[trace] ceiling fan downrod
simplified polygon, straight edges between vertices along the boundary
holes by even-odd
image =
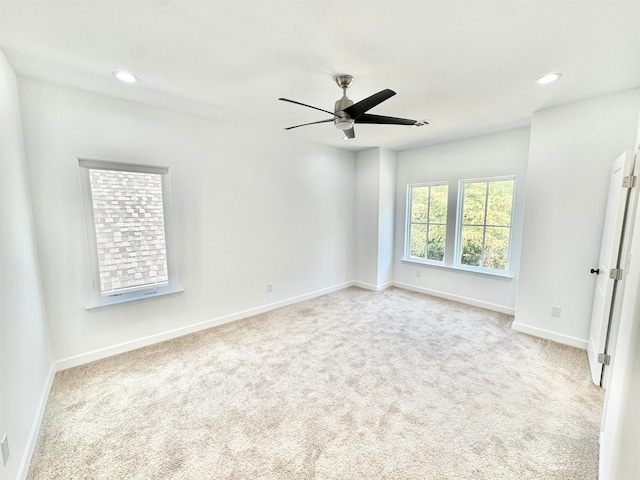
[[[335,77],[336,84],[343,90],[343,97],[336,101],[334,111],[336,116],[334,119],[334,125],[341,130],[346,130],[353,127],[354,121],[349,115],[343,111],[354,103],[346,96],[346,91],[351,84],[354,78],[350,75],[339,75]]]

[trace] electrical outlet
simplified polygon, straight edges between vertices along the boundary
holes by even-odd
[[[421,272],[422,271],[418,270],[416,272],[416,277],[421,277]]]
[[[4,466],[7,463],[10,453],[7,434],[5,433],[1,442],[2,457]]]
[[[560,317],[561,315],[561,307],[559,306],[552,305],[551,308],[551,315],[555,317]]]
[[[268,293],[272,292],[272,285],[273,284],[269,283],[266,285],[267,291],[268,292],[270,292]]]

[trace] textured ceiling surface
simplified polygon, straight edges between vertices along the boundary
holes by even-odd
[[[527,125],[534,111],[587,97],[640,86],[640,1],[495,1],[309,0],[118,1],[0,0],[0,46],[18,74],[200,116],[251,130],[260,129],[336,147],[356,150],[376,146],[399,150]],[[432,122],[421,128],[389,125],[356,125],[356,139],[346,142],[331,122],[285,131],[284,127],[329,118],[325,113],[276,100],[283,96],[330,111],[341,93],[332,77],[345,73],[355,76],[347,95],[355,102],[388,87],[398,94],[369,112]],[[141,78],[141,83],[129,85],[118,82],[110,73],[123,68]],[[561,81],[545,86],[534,84],[536,78],[548,72],[563,72]]]

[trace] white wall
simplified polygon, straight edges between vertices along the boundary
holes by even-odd
[[[507,313],[514,313],[519,271],[519,256],[522,239],[522,227],[529,141],[529,128],[523,128],[442,144],[399,152],[397,156],[397,169],[394,283],[399,286],[450,299]],[[449,182],[449,206],[457,197],[459,180],[464,179],[499,176],[517,175],[512,229],[510,279],[448,268],[425,265],[403,261],[405,236],[406,198],[407,185],[413,183],[445,181]],[[453,241],[455,234],[456,211],[450,208],[448,214],[446,259],[453,263]],[[421,277],[415,276],[419,270]]]
[[[515,329],[586,349],[595,281],[595,275],[590,274],[590,269],[597,266],[611,164],[626,149],[633,148],[637,131],[637,119],[640,108],[640,89],[588,99],[537,112],[533,115],[527,182],[526,211]],[[561,306],[562,312],[559,318],[550,316],[551,305]]]
[[[379,199],[380,170],[379,149],[372,148],[356,153],[355,195],[355,246],[354,250],[355,268],[355,279],[358,285],[364,288],[376,289],[378,282],[378,243]]]
[[[43,411],[53,376],[53,362],[47,329],[32,216],[32,211],[23,145],[23,139],[15,74],[1,51],[0,52],[0,236],[0,437],[7,433],[11,453],[6,466],[0,465],[0,479],[12,480],[25,475],[38,431],[39,420]]]
[[[377,286],[388,286],[394,280],[393,261],[395,238],[395,208],[396,186],[397,152],[385,149],[380,149],[380,164],[379,197],[378,214],[379,218],[378,227],[378,250],[377,254],[378,262],[378,267]]]
[[[356,171],[355,188],[356,202],[355,233],[355,281],[358,286],[373,290],[380,290],[389,287],[393,280],[394,221],[395,207],[395,188],[396,152],[379,148],[372,148],[356,153]]]
[[[300,142],[283,131],[263,132],[241,126],[231,127],[194,117],[29,79],[19,79],[29,173],[47,311],[54,356],[63,368],[236,318],[343,286],[353,280],[354,214],[354,153]],[[180,279],[185,292],[179,295],[152,299],[115,308],[90,312],[84,310],[89,278],[77,157],[166,166],[170,168]],[[266,283],[273,283],[273,293],[266,292]]]

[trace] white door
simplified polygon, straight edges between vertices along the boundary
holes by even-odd
[[[611,270],[619,268],[622,235],[627,201],[629,197],[629,189],[623,186],[623,180],[633,172],[633,152],[626,152],[615,160],[611,172],[606,210],[597,275],[588,345],[588,355],[592,379],[596,385],[601,385],[603,364],[598,355],[606,353],[607,339],[614,302],[617,280],[610,275]]]

